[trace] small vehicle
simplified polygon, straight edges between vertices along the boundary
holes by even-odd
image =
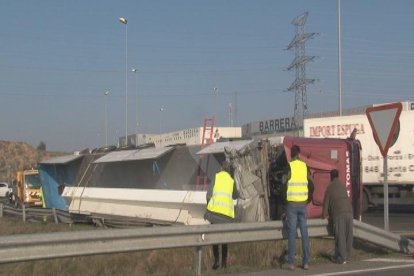
[[[6,182],[0,182],[0,197],[8,197],[11,192],[11,188],[10,188],[8,183]]]
[[[40,176],[38,170],[34,169],[27,169],[29,170],[18,171],[16,174],[16,179],[14,187],[17,189],[13,193],[14,197],[11,199],[11,203],[15,203],[16,206],[19,202],[24,204],[27,206],[42,206],[42,200],[40,195],[40,191],[41,185]]]

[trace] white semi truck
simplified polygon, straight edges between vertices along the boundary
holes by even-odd
[[[363,209],[367,210],[368,206],[383,205],[383,184],[384,180],[383,173],[383,158],[377,145],[374,140],[372,131],[367,116],[363,114],[345,116],[313,118],[304,119],[304,136],[315,138],[344,138],[349,137],[354,128],[357,130],[356,139],[360,140],[362,148],[361,154],[362,158],[362,180],[364,189],[363,200]],[[403,110],[400,117],[399,134],[396,142],[392,145],[388,151],[388,173],[389,195],[389,204],[398,207],[410,205],[414,205],[414,107],[413,103],[403,102]]]

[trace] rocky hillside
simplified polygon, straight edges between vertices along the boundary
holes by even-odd
[[[67,154],[68,153],[56,152],[51,152],[40,150],[35,149],[30,145],[26,143],[22,142],[0,141],[0,181],[9,181],[14,178],[16,171],[28,168],[36,168],[38,162],[49,159],[50,158]]]

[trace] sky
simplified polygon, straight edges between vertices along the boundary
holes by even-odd
[[[308,113],[339,110],[337,0],[117,0],[41,0],[2,0],[0,6],[0,140],[27,142],[36,148],[42,140],[48,150],[69,151],[100,147],[106,144],[116,144],[119,137],[125,135],[127,120],[129,133],[158,133],[202,126],[205,117],[216,115],[218,126],[242,125],[250,122],[294,116],[294,93],[286,91],[295,78],[295,72],[285,70],[294,59],[294,51],[285,49],[294,38],[295,30],[292,20],[305,12],[309,12],[304,31],[318,34],[306,42],[306,55],[317,57],[306,66],[306,77],[317,80],[307,87]],[[414,101],[412,82],[414,71],[414,1],[398,0],[341,0],[342,89],[342,108],[400,101]],[[127,26],[118,21],[121,16],[127,19]]]

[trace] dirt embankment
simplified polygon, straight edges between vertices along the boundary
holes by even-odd
[[[15,177],[16,171],[29,168],[36,168],[38,163],[42,161],[50,158],[67,154],[62,152],[52,152],[41,150],[37,150],[27,143],[21,142],[4,141],[0,141],[0,181],[5,181],[9,182]]]

